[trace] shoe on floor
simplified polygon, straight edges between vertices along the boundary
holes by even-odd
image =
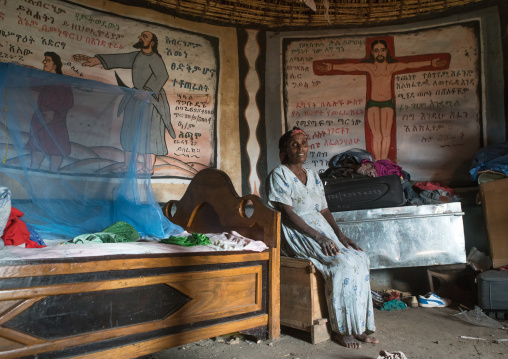
[[[427,294],[423,296],[419,295],[418,298],[418,303],[420,307],[446,307],[450,305],[451,304],[451,300],[450,299],[442,298],[438,296],[433,293],[427,293]]]

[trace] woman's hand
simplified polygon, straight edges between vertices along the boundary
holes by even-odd
[[[320,245],[324,254],[328,256],[333,256],[337,255],[341,252],[340,250],[335,244],[332,240],[322,235],[321,235],[316,238],[316,242]]]
[[[341,242],[346,248],[350,249],[351,247],[356,250],[361,251],[363,251],[363,249],[359,246],[352,240],[343,234],[341,233],[338,237]]]
[[[100,60],[96,57],[91,57],[86,55],[80,54],[77,54],[73,55],[73,60],[78,62],[82,62],[83,67],[84,66],[91,67],[102,64],[101,63]]]
[[[275,208],[282,212],[282,215],[293,224],[294,228],[311,238],[312,238],[321,246],[323,253],[327,256],[333,256],[337,255],[341,253],[340,249],[331,239],[320,233],[310,226],[299,216],[294,212],[292,206],[280,203],[277,202]],[[329,216],[333,218],[330,212],[326,209]]]

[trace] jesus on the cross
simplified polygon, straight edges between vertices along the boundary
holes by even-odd
[[[356,60],[314,60],[314,71],[315,75],[344,74],[368,74],[366,110],[367,123],[372,135],[372,140],[367,139],[367,150],[372,153],[375,160],[391,158],[395,163],[396,149],[392,136],[395,113],[393,78],[395,74],[448,68],[450,60],[450,54],[436,54],[413,56],[396,59],[391,56],[387,41],[380,39],[375,39],[370,42],[370,51],[369,57],[360,61]],[[387,38],[392,44],[394,38]],[[367,38],[367,47],[369,42]]]

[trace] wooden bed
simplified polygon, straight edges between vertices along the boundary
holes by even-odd
[[[124,358],[137,357],[187,343],[239,331],[262,337],[277,338],[280,334],[279,311],[279,260],[280,214],[265,206],[257,196],[251,195],[240,198],[236,193],[229,178],[224,172],[207,168],[195,176],[181,200],[168,202],[163,209],[165,215],[191,233],[217,233],[225,231],[235,231],[246,237],[264,242],[270,248],[263,252],[238,251],[173,254],[131,255],[31,260],[22,262],[3,263],[0,267],[0,358],[36,357],[41,359],[79,356],[85,358]],[[250,217],[245,210],[251,203],[253,211]]]

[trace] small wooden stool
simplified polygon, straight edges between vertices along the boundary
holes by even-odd
[[[310,260],[293,258],[281,256],[280,267],[280,319],[281,325],[305,331],[311,333],[311,341],[314,344],[330,339],[330,332],[328,324],[328,312],[325,294],[325,284],[322,275],[316,269]]]

